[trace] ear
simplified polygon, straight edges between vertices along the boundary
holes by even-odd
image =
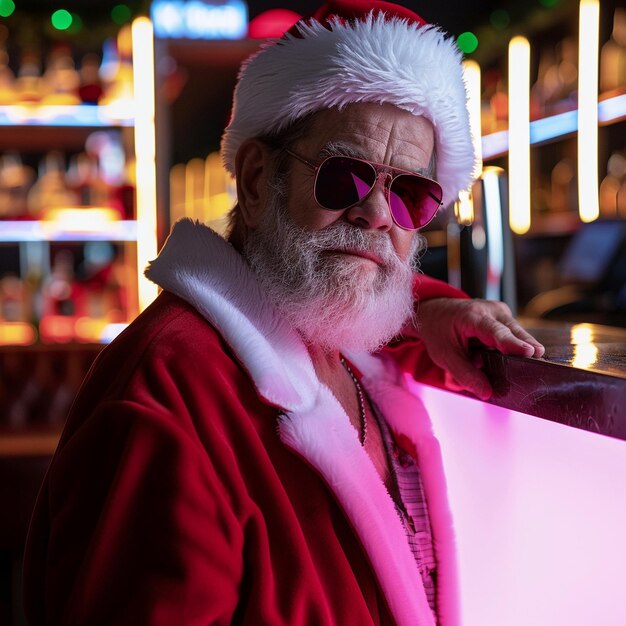
[[[235,161],[236,182],[238,203],[240,207],[243,220],[247,227],[253,229],[257,227],[265,209],[268,190],[267,183],[270,172],[270,161],[269,152],[266,146],[256,139],[248,139],[242,143],[237,153]]]

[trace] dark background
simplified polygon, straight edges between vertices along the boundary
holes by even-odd
[[[157,46],[157,87],[162,105],[161,114],[170,137],[166,151],[169,164],[185,162],[195,157],[203,157],[219,148],[219,138],[228,119],[236,74],[241,61],[256,48],[249,42],[186,42],[181,44]],[[454,36],[470,29],[479,36],[479,47],[471,56],[484,67],[498,63],[505,58],[509,38],[518,33],[534,38],[543,37],[556,41],[577,29],[578,0],[485,0],[475,1],[453,0],[404,0],[399,2]],[[120,0],[15,0],[16,10],[10,18],[0,20],[9,28],[9,51],[12,65],[16,65],[24,49],[35,49],[44,60],[50,47],[64,41],[70,45],[78,63],[85,52],[100,53],[103,40],[115,37],[120,26],[111,19],[111,10]],[[304,15],[310,14],[320,6],[322,0],[248,0],[250,19],[271,8],[286,8]],[[73,32],[56,31],[50,24],[50,14],[61,7],[79,15],[82,22],[81,28]],[[133,16],[149,13],[150,2],[146,0],[125,0]],[[489,19],[495,10],[506,11],[511,21],[506,26],[494,27]],[[608,14],[616,0],[609,0],[603,4]]]
[[[511,24],[517,24],[526,20],[533,12],[560,12],[564,7],[576,9],[579,3],[575,0],[533,0],[500,1],[490,0],[471,1],[457,0],[440,0],[436,2],[423,0],[404,0],[398,3],[411,9],[430,22],[436,23],[453,34],[458,34],[488,21],[490,13],[496,9],[505,9],[511,16]],[[34,15],[45,15],[58,8],[63,8],[80,14],[88,29],[96,28],[98,22],[107,18],[112,7],[119,3],[115,0],[16,0],[17,12],[28,12]],[[248,0],[248,5],[251,18],[266,10],[273,8],[286,8],[305,15],[314,11],[322,2],[318,0]],[[126,0],[125,4],[136,14],[147,13],[149,4],[146,0]],[[554,5],[548,8],[544,4]]]

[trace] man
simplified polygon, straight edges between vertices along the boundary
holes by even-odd
[[[389,3],[367,4],[345,1],[330,4],[279,41],[262,49],[242,70],[222,148],[226,166],[236,176],[238,197],[229,244],[202,225],[180,221],[146,274],[164,289],[158,300],[101,354],[78,396],[43,487],[33,519],[25,562],[25,599],[30,624],[271,625],[458,624],[453,538],[439,451],[423,406],[404,386],[405,375],[444,385],[443,365],[457,385],[487,397],[489,385],[465,353],[471,336],[507,352],[539,356],[543,348],[520,328],[501,304],[470,301],[449,286],[415,275],[413,263],[421,243],[416,231],[470,183],[473,163],[458,53],[453,43],[414,14]],[[416,285],[421,327],[413,323]]]

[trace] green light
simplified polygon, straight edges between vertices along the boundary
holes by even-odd
[[[111,11],[111,17],[114,22],[119,25],[125,24],[131,20],[132,14],[131,9],[127,5],[123,4],[117,4]]]
[[[74,34],[80,31],[83,26],[83,22],[79,15],[72,13],[71,16],[71,25],[67,28],[67,32]]]
[[[15,3],[11,0],[0,0],[0,17],[8,17],[12,15],[15,9]]]
[[[61,30],[66,30],[72,25],[73,17],[67,10],[63,9],[59,9],[52,14],[51,18],[51,22],[54,28]]]
[[[539,3],[543,6],[547,8],[551,8],[558,4],[559,0],[539,0]]]
[[[490,18],[490,22],[493,27],[498,30],[501,30],[507,27],[510,23],[510,15],[506,10],[502,9],[496,9],[491,13]]]
[[[461,34],[457,37],[457,44],[462,52],[469,54],[473,52],[477,49],[478,45],[478,39],[474,33],[468,31]]]

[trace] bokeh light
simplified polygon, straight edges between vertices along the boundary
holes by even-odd
[[[83,22],[81,18],[76,14],[72,12],[71,17],[72,20],[70,25],[67,29],[67,32],[74,34],[78,33],[83,27]]]
[[[111,13],[111,17],[114,22],[119,25],[122,25],[129,22],[132,17],[132,13],[130,8],[125,4],[117,4],[112,8]]]
[[[466,54],[472,53],[477,49],[478,45],[478,39],[474,33],[468,31],[460,34],[457,38],[457,44],[462,52]]]
[[[8,17],[12,15],[15,10],[15,3],[11,0],[0,0],[0,17]]]
[[[73,17],[67,10],[63,9],[59,9],[52,14],[51,18],[51,22],[54,28],[61,30],[66,30],[72,25]]]
[[[502,9],[495,9],[490,15],[490,22],[492,26],[496,29],[501,30],[507,27],[510,23],[511,19],[509,14],[506,10]]]

